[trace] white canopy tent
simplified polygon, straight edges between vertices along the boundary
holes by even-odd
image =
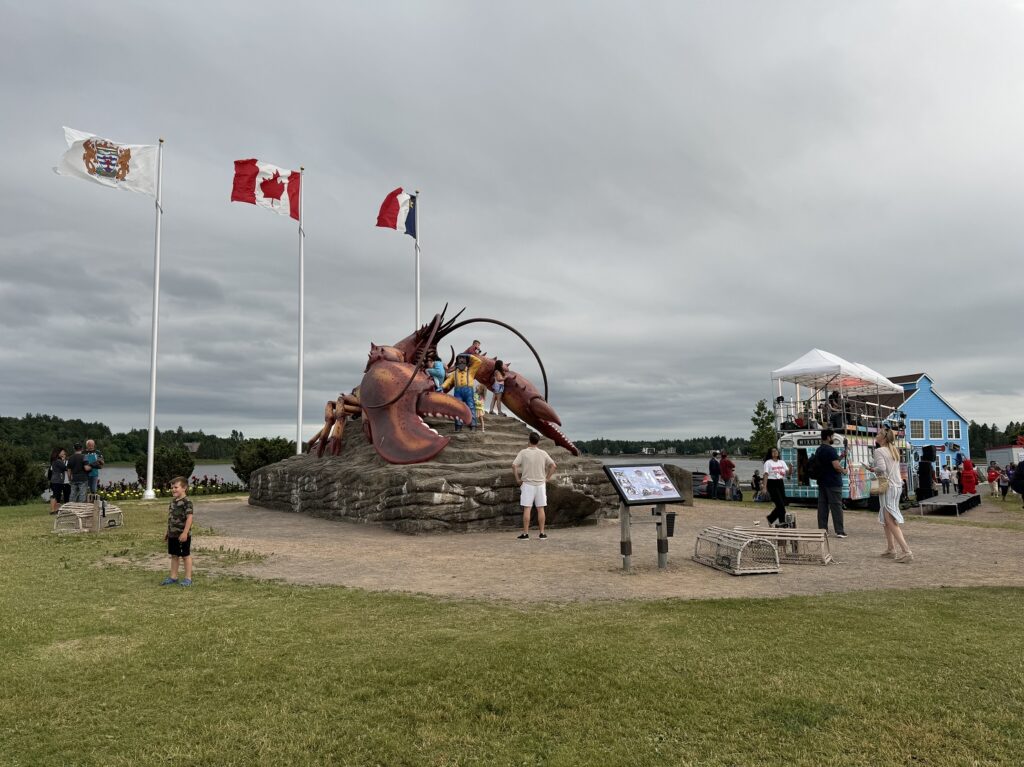
[[[829,352],[814,348],[798,359],[783,367],[772,372],[772,380],[791,383],[818,391],[829,389],[837,389],[850,396],[861,396],[881,394],[900,394],[904,389],[865,365],[848,361]]]

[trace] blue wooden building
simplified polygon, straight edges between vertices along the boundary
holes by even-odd
[[[916,453],[921,454],[921,448],[927,445],[935,445],[938,465],[956,464],[957,452],[967,459],[971,456],[968,435],[968,420],[935,391],[933,381],[926,373],[889,377],[891,381],[902,386],[904,391],[901,403],[898,395],[891,395],[891,406],[896,407],[906,416],[906,438]]]

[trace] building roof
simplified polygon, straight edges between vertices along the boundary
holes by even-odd
[[[898,384],[913,383],[919,380],[927,374],[923,373],[916,373],[914,374],[895,376],[888,376],[889,380]]]

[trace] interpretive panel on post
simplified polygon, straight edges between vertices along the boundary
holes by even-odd
[[[623,466],[605,466],[604,469],[621,499],[627,505],[648,505],[658,503],[683,503],[684,499],[669,477],[662,465],[625,465]]]

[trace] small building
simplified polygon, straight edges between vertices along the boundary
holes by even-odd
[[[642,454],[647,455],[653,455],[656,453],[656,449],[653,447],[644,447],[641,451]]]
[[[1001,467],[1011,463],[1018,464],[1024,460],[1024,445],[1020,444],[1011,445],[997,446],[986,449],[986,465],[994,461]]]
[[[971,458],[968,434],[968,420],[935,390],[933,379],[924,373],[888,377],[891,381],[903,387],[904,391],[900,402],[900,395],[883,395],[881,404],[895,407],[906,416],[906,439],[916,453],[921,454],[924,447],[931,446],[935,447],[937,465],[955,464],[958,452],[964,458]]]

